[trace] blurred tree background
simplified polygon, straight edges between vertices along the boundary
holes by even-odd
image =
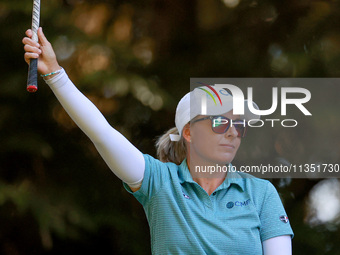
[[[276,1],[272,0],[110,0],[41,0],[41,24],[47,37],[55,48],[59,61],[75,84],[96,104],[111,124],[143,152],[155,156],[154,139],[173,126],[176,104],[189,89],[190,77],[340,77],[340,2],[333,0]],[[23,61],[22,37],[31,23],[32,1],[0,0],[1,56],[0,66],[2,82],[0,96],[0,254],[8,255],[25,254],[73,254],[83,252],[102,254],[150,254],[149,230],[143,210],[136,200],[123,189],[122,184],[107,167],[89,140],[68,117],[41,78],[38,93],[32,94],[26,93],[27,64]],[[285,179],[271,179],[281,195],[295,234],[293,241],[294,254],[340,254],[340,233],[339,228],[340,194],[339,181],[335,179]],[[338,102],[338,94],[319,88],[316,111],[322,109],[324,118],[313,118],[302,133],[271,132],[267,140],[255,135],[241,148],[239,158],[247,163],[272,158],[294,162],[294,158],[310,155],[309,146],[320,147],[316,156],[330,154],[325,163],[340,163],[339,108],[326,109],[317,107],[330,102]],[[323,141],[319,135],[325,132],[336,134]],[[251,149],[257,144],[256,150]]]

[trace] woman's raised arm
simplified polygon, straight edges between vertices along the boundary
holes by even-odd
[[[57,74],[46,76],[45,80],[50,87],[65,110],[82,131],[91,139],[98,151],[111,170],[122,180],[128,184],[134,191],[138,190],[141,184],[144,174],[145,165],[144,158],[141,152],[134,146],[122,135],[111,126],[93,103],[78,90],[68,77],[64,70]],[[52,46],[43,33],[41,28],[38,29],[39,44],[31,40],[32,33],[31,29],[26,31],[27,36],[23,40],[25,52],[25,60],[28,64],[31,58],[38,58],[38,69],[39,73],[44,74],[52,73],[61,69],[58,63]]]

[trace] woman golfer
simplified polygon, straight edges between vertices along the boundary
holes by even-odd
[[[91,140],[111,170],[124,182],[124,187],[143,205],[150,228],[152,254],[183,254],[278,255],[290,255],[293,233],[279,196],[273,185],[268,181],[256,178],[240,172],[230,171],[232,162],[246,131],[244,120],[259,118],[248,111],[242,116],[232,114],[231,96],[213,86],[197,88],[183,97],[177,106],[175,120],[176,128],[171,129],[157,141],[158,160],[148,155],[143,154],[109,124],[96,107],[75,87],[57,61],[53,49],[40,28],[38,32],[39,44],[31,40],[32,32],[28,30],[24,39],[25,59],[27,63],[32,58],[39,58],[38,69],[68,114]],[[204,90],[213,89],[221,99],[222,105],[216,106],[210,102]],[[201,113],[203,103],[206,107],[205,114]]]

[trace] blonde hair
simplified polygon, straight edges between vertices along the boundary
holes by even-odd
[[[178,165],[182,163],[182,162],[186,157],[187,150],[186,147],[183,136],[182,135],[179,141],[171,141],[170,138],[170,134],[179,134],[178,130],[175,126],[174,128],[169,129],[166,133],[159,137],[156,142],[157,156],[160,161],[165,162],[172,162]]]

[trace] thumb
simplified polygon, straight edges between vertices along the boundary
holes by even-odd
[[[45,36],[42,30],[42,27],[39,27],[38,32],[38,36],[40,43],[42,46],[47,46],[45,45],[49,44],[49,42]]]

